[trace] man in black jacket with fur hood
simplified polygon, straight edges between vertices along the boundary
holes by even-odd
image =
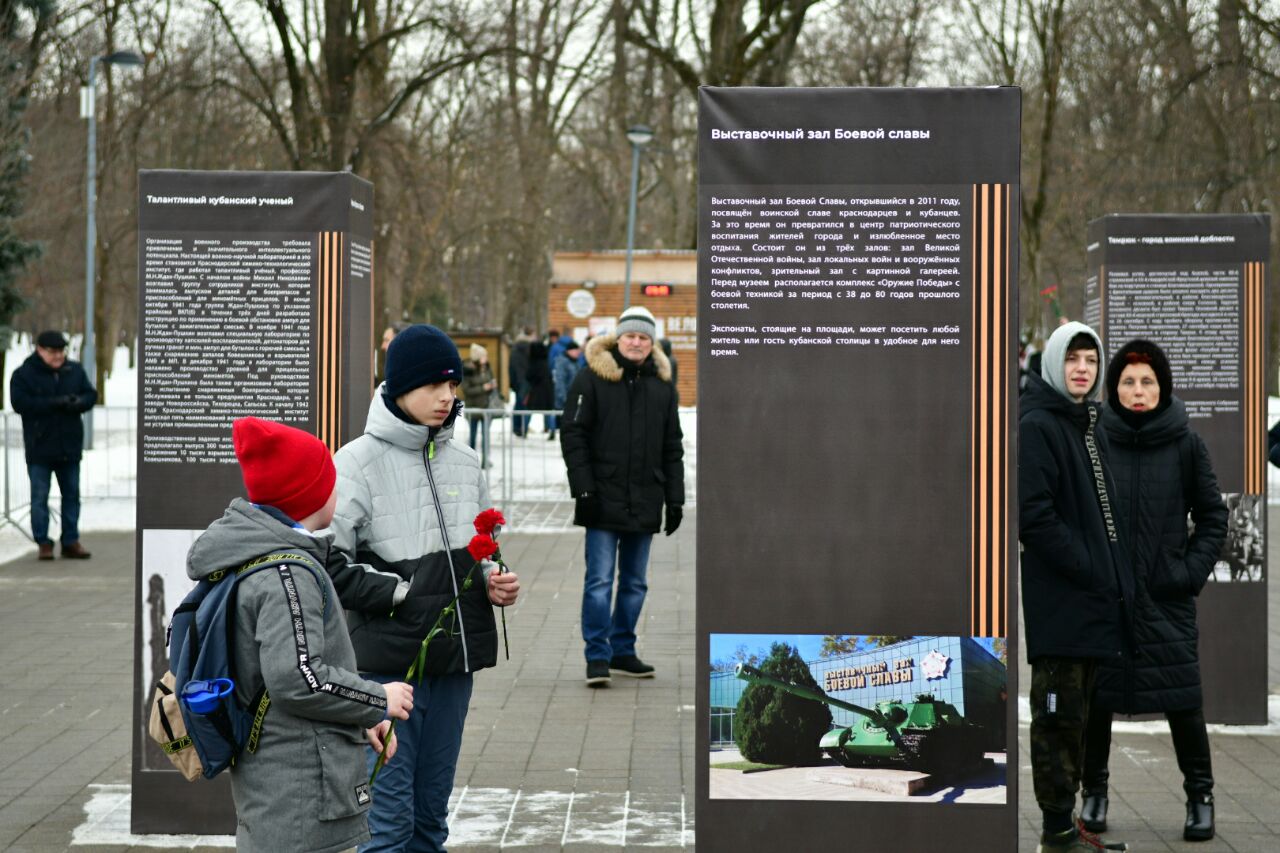
[[[638,678],[653,677],[654,668],[637,658],[635,630],[647,591],[647,562],[652,535],[661,528],[665,503],[665,530],[669,536],[680,524],[684,499],[682,434],[678,416],[678,398],[667,357],[653,344],[657,338],[656,320],[648,310],[635,306],[622,312],[614,333],[593,338],[586,347],[586,369],[580,370],[570,385],[561,423],[561,441],[571,492],[576,501],[575,524],[586,527],[586,570],[581,621],[587,664],[587,685],[600,686],[609,683],[611,673]],[[612,607],[615,566],[618,578],[617,602]]]
[[[1020,400],[1019,449],[1019,537],[1023,547],[1021,573],[1028,659],[1031,665],[1031,756],[1035,794],[1044,818],[1040,851],[1126,850],[1126,844],[1103,844],[1073,816],[1083,759],[1083,739],[1098,661],[1119,658],[1128,647],[1130,634],[1128,608],[1133,596],[1133,576],[1120,540],[1112,503],[1115,487],[1106,463],[1107,446],[1097,400],[1103,348],[1097,335],[1086,325],[1074,321],[1058,328],[1046,343],[1040,375],[1031,374]]]

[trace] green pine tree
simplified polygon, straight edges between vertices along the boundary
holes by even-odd
[[[750,683],[743,692],[737,706],[734,726],[737,745],[744,758],[753,762],[794,765],[817,764],[821,757],[819,739],[831,728],[832,718],[829,707],[822,703],[796,696],[768,684]],[[759,667],[763,674],[821,691],[807,665],[796,649],[784,643],[773,643],[768,656]]]
[[[16,230],[15,222],[21,213],[30,157],[27,151],[30,135],[23,121],[29,98],[29,91],[43,37],[53,20],[54,0],[0,0],[0,375],[4,374],[4,358],[11,338],[13,319],[27,305],[18,284],[19,277],[41,252],[40,244],[24,239]],[[0,405],[3,405],[3,390],[0,388]]]

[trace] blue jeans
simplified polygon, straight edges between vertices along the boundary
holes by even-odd
[[[380,771],[373,790],[373,802],[367,817],[372,839],[359,847],[360,853],[378,851],[444,851],[448,832],[448,808],[473,682],[471,672],[424,677],[420,684],[414,683],[414,706],[409,719],[396,722],[397,753]],[[403,675],[394,676],[364,673],[364,677],[383,683],[403,680]],[[377,755],[371,748],[368,754],[368,766],[371,774]]]
[[[481,433],[481,461],[482,467],[488,467],[489,439],[489,420],[483,415],[471,415],[469,418],[470,430],[469,445],[472,449],[476,449],[477,433]]]
[[[56,476],[61,496],[61,544],[67,546],[79,541],[78,521],[80,513],[79,472],[80,461],[76,460],[52,465],[36,463],[27,463],[31,488],[31,522],[33,538],[40,544],[52,544],[48,532],[50,518],[48,504],[51,488],[51,477]]]
[[[581,625],[587,660],[608,660],[614,657],[635,655],[635,631],[647,591],[647,565],[652,537],[650,533],[622,533],[587,527],[585,541],[586,571],[582,606]],[[618,588],[615,602],[613,594],[615,563],[617,568]]]

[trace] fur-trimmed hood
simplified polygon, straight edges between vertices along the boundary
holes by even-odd
[[[594,373],[606,381],[617,382],[622,380],[624,372],[623,367],[618,364],[613,354],[617,349],[617,335],[610,333],[592,338],[585,347],[586,364]],[[672,373],[670,361],[656,340],[650,357],[659,378],[667,383],[671,381]]]

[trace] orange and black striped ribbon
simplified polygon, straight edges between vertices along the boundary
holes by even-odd
[[[1244,431],[1244,491],[1248,494],[1264,494],[1266,489],[1266,466],[1265,325],[1264,302],[1265,264],[1258,261],[1244,264],[1245,303],[1244,318],[1244,358],[1243,409]]]
[[[1009,345],[1016,309],[1010,285],[1011,251],[1011,186],[1006,184],[985,184],[973,186],[972,305],[972,364],[974,387],[971,432],[973,439],[971,463],[971,632],[974,637],[1005,637],[1008,564],[1009,507],[1014,489],[1011,480],[1009,419],[1016,401]]]
[[[344,312],[342,302],[345,290],[344,237],[343,232],[322,232],[318,235],[319,247],[317,269],[318,290],[316,352],[317,364],[316,410],[317,414],[316,431],[319,438],[334,452],[339,448],[341,441],[341,356]]]

